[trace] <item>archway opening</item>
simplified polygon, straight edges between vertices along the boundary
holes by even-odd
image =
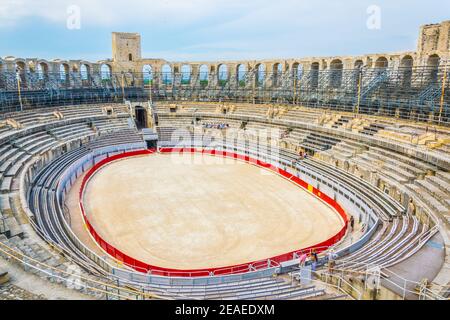
[[[319,67],[320,67],[318,62],[316,62],[311,64],[310,77],[310,84],[312,88],[317,88],[319,83]]]
[[[171,85],[172,83],[173,76],[172,75],[172,69],[170,65],[166,64],[162,66],[162,80],[163,84],[167,85]]]
[[[413,67],[413,59],[410,55],[406,55],[408,56],[403,57],[400,63],[400,68],[399,68],[402,81],[402,86],[405,87],[409,87],[411,86]]]
[[[191,80],[191,66],[189,65],[183,65],[181,68],[181,84],[185,85],[190,84]]]
[[[438,76],[440,61],[441,60],[439,56],[440,55],[434,54],[430,56],[429,57],[427,61],[427,66],[429,77],[429,81],[433,83],[438,81]]]
[[[202,87],[206,87],[208,85],[208,81],[209,75],[208,66],[204,64],[200,66],[199,71],[199,78],[200,84]]]
[[[80,67],[80,75],[82,82],[83,85],[89,85],[90,71],[90,69],[88,65],[84,64],[83,63]]]
[[[25,62],[21,61],[17,61],[15,66],[16,72],[20,80],[21,84],[21,86],[26,86],[26,66]]]
[[[144,86],[149,86],[153,84],[153,71],[152,66],[148,65],[144,65],[142,69],[143,75]]]
[[[102,64],[100,69],[101,77],[102,82],[106,82],[111,80],[111,67],[107,64]]]
[[[343,70],[343,63],[340,59],[336,59],[331,62],[330,67],[330,86],[333,88],[340,88],[342,84]]]
[[[375,62],[375,68],[378,69],[386,69],[388,67],[389,63],[387,58],[385,57],[379,57]]]
[[[282,68],[282,64],[281,63],[277,63],[273,65],[273,71],[272,69],[273,75],[273,85],[276,86],[280,85],[280,79],[283,72]]]
[[[140,106],[136,106],[135,109],[135,119],[136,125],[138,129],[147,128],[147,111],[144,107]]]
[[[260,64],[258,65],[257,66],[256,81],[257,85],[263,85],[265,81],[266,73],[266,69],[264,64]]]
[[[245,87],[246,83],[245,80],[247,72],[247,69],[245,65],[243,64],[239,64],[237,68],[237,80],[239,87]]]
[[[42,62],[37,65],[37,69],[38,79],[41,80],[47,80],[48,78],[48,69],[49,69],[47,64]]]
[[[221,64],[218,69],[218,78],[219,84],[220,86],[224,86],[227,84],[228,80],[228,68],[226,65],[222,64]]]
[[[62,83],[64,83],[68,84],[69,80],[69,74],[70,68],[68,64],[62,63],[59,68],[60,75],[60,79]]]

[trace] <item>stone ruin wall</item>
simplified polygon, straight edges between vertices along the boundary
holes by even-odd
[[[425,25],[421,27],[416,51],[385,54],[371,54],[356,56],[312,57],[308,58],[252,61],[245,60],[239,61],[220,61],[172,62],[161,59],[147,59],[141,57],[141,36],[136,33],[113,33],[112,37],[113,53],[112,59],[93,62],[82,60],[67,60],[57,59],[50,61],[34,58],[17,58],[10,56],[0,58],[0,72],[12,72],[19,68],[25,72],[35,72],[38,65],[46,73],[60,73],[62,67],[66,73],[73,72],[80,72],[81,66],[85,66],[89,74],[100,74],[102,65],[107,65],[112,73],[130,72],[142,73],[144,66],[150,66],[153,73],[162,72],[163,65],[169,65],[172,73],[180,73],[183,66],[189,66],[192,75],[198,75],[201,66],[207,66],[208,74],[216,74],[222,65],[226,65],[228,77],[236,76],[239,66],[244,65],[246,72],[257,70],[260,65],[264,65],[266,73],[276,73],[281,64],[282,73],[299,68],[310,71],[313,67],[319,70],[327,70],[336,68],[343,69],[386,67],[396,68],[404,66],[414,67],[429,66],[435,63],[436,59],[441,63],[450,61],[450,20],[437,24]]]

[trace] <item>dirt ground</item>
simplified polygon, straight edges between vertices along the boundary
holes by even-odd
[[[112,163],[96,174],[87,186],[84,202],[89,219],[99,234],[112,245],[126,254],[144,262],[161,267],[180,269],[195,269],[223,267],[263,259],[296,250],[324,241],[338,232],[343,226],[342,220],[334,210],[308,192],[279,176],[266,170],[231,159],[197,154],[187,155],[156,154],[147,156],[132,158]]]

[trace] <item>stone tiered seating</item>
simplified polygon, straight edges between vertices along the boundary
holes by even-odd
[[[268,110],[268,107],[264,105],[236,105],[236,107],[233,113],[233,115],[238,115],[244,117],[260,117],[265,118]]]
[[[95,132],[85,123],[76,123],[78,124],[73,124],[49,130],[49,133],[57,139],[67,141],[71,140],[78,139],[90,136],[95,135]]]
[[[370,125],[363,128],[364,129],[359,132],[366,135],[374,136],[381,130],[383,130],[386,126],[385,124],[379,123],[370,123]]]
[[[129,115],[129,111],[128,106],[124,105],[117,105],[115,104],[111,107],[113,107],[114,114],[116,114],[118,116],[127,116]]]
[[[39,124],[55,121],[57,119],[56,118],[52,111],[43,112],[35,111],[37,112],[33,112],[21,113],[14,116],[14,120],[18,122],[21,125],[26,127],[34,125]]]
[[[426,176],[425,179],[415,180],[413,184],[408,184],[405,186],[411,194],[425,205],[428,210],[437,214],[444,218],[444,221],[450,222],[450,197],[449,193],[450,181],[450,175],[448,172],[438,171],[435,176]]]
[[[93,123],[94,126],[98,131],[105,132],[117,130],[119,128],[124,129],[129,128],[128,119],[128,118],[123,117],[125,118],[111,118],[98,120],[94,120]]]
[[[14,183],[22,167],[35,156],[67,141],[88,136],[96,137],[95,141],[64,154],[61,158],[53,159],[51,163],[40,175],[32,189],[30,200],[30,206],[40,218],[40,226],[47,229],[46,235],[55,242],[61,241],[65,248],[75,251],[74,255],[84,261],[85,267],[96,268],[93,264],[85,259],[80,252],[69,243],[58,221],[63,215],[63,211],[54,191],[62,172],[72,163],[92,150],[113,145],[138,142],[143,140],[134,128],[130,129],[125,116],[107,118],[102,112],[100,107],[88,107],[77,109],[73,107],[60,109],[65,119],[83,117],[105,117],[93,121],[97,133],[85,122],[73,123],[59,127],[55,126],[23,137],[14,137],[0,147],[0,241],[9,241],[21,245],[22,230],[15,209],[12,191],[16,191],[18,187]],[[331,181],[338,181],[368,202],[382,220],[382,224],[372,238],[370,242],[350,257],[356,270],[360,264],[374,263],[386,267],[390,266],[403,260],[423,245],[418,239],[428,230],[414,217],[400,215],[406,210],[402,205],[370,183],[332,165],[316,159],[308,159],[298,164],[297,169],[308,168]],[[397,184],[405,182],[404,188],[432,210],[446,216],[449,206],[448,192],[450,181],[449,172],[439,171],[432,175],[437,169],[424,161],[381,148],[368,147],[362,143],[334,138],[323,133],[316,133],[296,128],[284,139],[308,144],[320,151],[320,146],[331,149],[325,152],[337,159],[358,159],[369,168],[374,169],[374,164],[384,163],[375,168],[385,178]],[[313,287],[299,287],[278,279],[271,278],[209,286],[154,286],[153,290],[166,297],[177,297],[223,299],[286,299],[307,298],[325,293]],[[160,115],[160,125],[157,129],[161,139],[168,140],[175,129],[182,127],[193,127],[191,114],[182,116],[164,114]],[[319,113],[296,110],[286,117],[298,112],[298,117],[292,121],[311,123],[320,117]],[[298,158],[295,152],[282,148],[276,156],[288,162]],[[288,127],[249,121],[246,128],[280,128],[282,132]],[[237,147],[256,151],[259,147],[252,142],[238,140]],[[27,241],[26,245],[19,249],[33,256],[39,249],[28,250],[34,243]],[[233,127],[240,127],[241,121],[233,118]],[[206,119],[202,117],[202,121],[215,121],[211,115]],[[34,125],[34,121],[24,121],[25,126]],[[222,117],[218,117],[217,122],[228,122]],[[205,106],[205,110],[212,109],[213,105]],[[309,118],[302,117],[302,113],[308,114]],[[91,113],[83,114],[83,110]],[[241,115],[245,117],[245,110]]]
[[[306,150],[310,150],[316,152],[324,151],[329,149],[341,141],[341,140],[332,137],[328,137],[323,135],[314,133],[310,133],[306,138],[300,145],[302,147],[306,149]]]
[[[65,269],[69,266],[69,262],[64,260],[61,256],[48,250],[47,248],[36,242],[30,238],[22,238],[18,236],[15,236],[8,238],[3,234],[0,234],[0,242],[4,244],[9,248],[10,248],[35,260],[46,265],[56,268]],[[52,280],[58,283],[63,283],[63,281],[54,277]],[[27,269],[29,272],[36,273],[36,270],[29,268],[31,269]],[[0,253],[0,256],[7,258],[6,254]],[[49,279],[51,278],[49,275]]]
[[[0,136],[1,136],[6,133],[10,131],[12,128],[9,126],[5,124],[1,124],[0,122]]]
[[[303,287],[279,278],[258,278],[253,280],[237,281],[228,283],[211,285],[181,286],[153,285],[152,290],[158,295],[170,298],[187,299],[228,300],[250,300],[273,299],[296,300],[305,299],[313,297],[323,296],[326,292],[322,289],[317,289],[314,285]]]
[[[78,106],[73,106],[61,108],[59,108],[59,110],[63,115],[65,119],[70,119],[82,117],[89,117],[102,116],[103,114],[102,110],[102,106],[90,105],[80,105]]]
[[[41,132],[34,134],[30,135],[14,140],[13,145],[21,150],[25,151],[28,154],[35,155],[39,153],[49,149],[54,146],[60,143],[57,140],[49,134],[45,132]]]
[[[337,163],[335,162],[337,159],[339,167],[344,168],[346,164],[350,159],[368,149],[366,145],[353,141],[345,140],[338,143],[330,149],[325,151],[319,152],[318,155],[319,158],[330,163]]]
[[[122,129],[118,128],[113,132],[109,132],[100,134],[98,138],[90,142],[87,146],[90,149],[96,149],[112,145],[128,144],[137,143],[142,143],[142,136],[138,134],[138,132],[134,129]]]
[[[319,118],[322,114],[322,112],[318,111],[313,111],[304,109],[294,108],[289,108],[288,112],[281,116],[281,119],[298,122],[309,123],[318,123]]]

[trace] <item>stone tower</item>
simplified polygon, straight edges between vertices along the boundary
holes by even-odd
[[[420,58],[426,57],[432,55],[438,55],[441,59],[450,58],[450,19],[449,21],[445,21],[439,24],[433,24],[425,25],[421,27],[419,36],[417,53]]]
[[[140,34],[136,33],[120,33],[114,32],[112,35],[112,45],[113,67],[114,72],[140,72],[136,69],[139,63],[136,63],[142,59],[141,54],[141,38]]]

